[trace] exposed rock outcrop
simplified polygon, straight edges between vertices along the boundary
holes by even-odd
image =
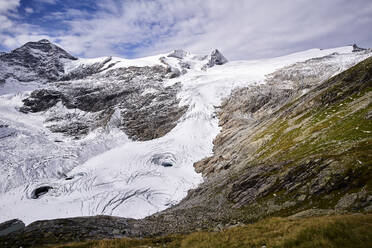
[[[3,236],[19,231],[23,230],[25,228],[25,224],[21,221],[17,219],[12,219],[14,220],[5,221],[7,222],[0,223],[0,237]]]
[[[166,134],[175,126],[177,121],[185,112],[187,107],[179,107],[179,101],[176,96],[181,86],[177,84],[166,87],[162,83],[168,74],[167,69],[161,65],[151,67],[132,67],[116,69],[103,74],[92,75],[79,80],[61,81],[49,89],[36,90],[27,98],[23,100],[24,104],[20,109],[23,113],[46,111],[46,122],[50,130],[78,138],[89,133],[89,131],[99,127],[105,127],[116,110],[119,112],[120,118],[118,125],[130,138],[138,140],[147,140],[157,138]],[[100,82],[98,85],[92,82]],[[79,110],[72,112],[67,110]],[[56,106],[60,101],[61,105]]]
[[[39,90],[33,91],[29,97],[23,100],[24,104],[24,106],[20,108],[20,112],[21,111],[25,113],[30,112],[37,112],[44,111],[52,107],[58,103],[62,98],[62,94],[58,91],[54,90],[43,89]]]
[[[353,44],[353,48],[352,52],[359,52],[367,50],[368,49],[359,47],[355,44]]]
[[[227,63],[228,61],[222,54],[219,50],[215,49],[216,50],[213,50],[209,57],[209,59],[208,63],[204,65],[202,69],[206,70],[207,69],[216,65],[221,65]]]

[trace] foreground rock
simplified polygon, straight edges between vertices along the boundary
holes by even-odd
[[[25,224],[21,221],[17,219],[13,219],[15,220],[11,220],[1,223],[0,224],[0,236],[4,236],[12,233],[15,232],[23,230],[25,228]]]

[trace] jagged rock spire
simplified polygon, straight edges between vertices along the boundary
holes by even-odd
[[[357,44],[353,44],[353,48],[352,52],[358,52],[363,51],[368,49],[362,48],[357,46]]]
[[[207,64],[204,65],[202,69],[205,70],[208,68],[213,67],[215,65],[221,65],[227,63],[228,61],[222,54],[218,49],[214,49],[209,57],[211,57],[210,58]]]

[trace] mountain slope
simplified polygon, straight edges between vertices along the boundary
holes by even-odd
[[[285,67],[279,66],[278,70],[266,78],[266,83],[261,85],[251,84],[247,87],[235,90],[218,108],[218,116],[222,130],[214,140],[213,155],[195,164],[195,168],[204,174],[204,182],[192,191],[178,204],[164,211],[140,220],[100,216],[34,222],[19,233],[0,239],[13,245],[26,245],[32,243],[39,243],[65,241],[90,238],[137,237],[191,231],[201,228],[208,228],[239,222],[249,222],[269,216],[288,216],[294,214],[298,217],[345,212],[369,212],[371,208],[371,131],[371,114],[372,58],[367,59],[353,67],[333,77],[347,65],[339,61],[348,61],[349,66],[352,55],[334,55],[307,60],[294,64],[281,62]],[[224,67],[212,71],[199,82],[197,81],[188,89],[195,94],[195,85],[226,86],[228,64],[236,69],[238,65],[229,63]],[[206,106],[204,112],[195,112],[196,103],[216,104],[220,98],[206,94],[209,98],[202,101],[192,98],[185,116],[205,116],[210,108]],[[183,85],[202,75],[185,74]],[[99,161],[106,161],[116,153],[110,152],[101,156]],[[180,135],[182,124],[178,124],[170,133]],[[369,57],[368,52],[364,51],[358,58]],[[197,88],[199,93],[212,88]],[[200,128],[200,118],[194,119]],[[201,131],[215,130],[213,126]],[[217,81],[223,71],[223,79]],[[49,233],[43,239],[41,233]],[[97,164],[89,163],[87,167]],[[277,81],[286,81],[281,84]]]
[[[371,205],[369,161],[370,140],[370,59],[337,76],[332,77],[371,56],[371,50],[354,51],[353,46],[326,50],[315,49],[283,57],[256,61],[238,61],[228,62],[217,49],[208,56],[195,55],[179,50],[169,54],[134,60],[115,58],[77,59],[49,42],[43,40],[12,51],[12,64],[3,58],[10,68],[29,68],[35,77],[26,82],[16,76],[0,89],[1,203],[2,220],[20,218],[28,223],[35,220],[103,214],[134,218],[142,218],[170,207],[170,209],[141,220],[102,217],[34,223],[26,228],[24,234],[37,237],[41,230],[49,230],[52,234],[67,234],[66,239],[132,236],[142,236],[194,230],[237,221],[249,222],[272,214],[286,216],[316,207],[328,211],[368,211]],[[21,87],[12,89],[13,84],[26,84],[38,89],[30,92]],[[51,67],[55,78],[38,73]],[[75,237],[67,235],[73,228]],[[30,208],[39,210],[35,212],[24,211]],[[91,229],[94,221],[98,226]],[[29,54],[33,58],[24,60]]]
[[[104,214],[135,218],[142,218],[175,205],[185,197],[189,189],[196,188],[204,179],[194,171],[193,163],[213,154],[213,140],[220,130],[216,116],[216,107],[234,88],[248,86],[253,87],[266,85],[265,76],[281,68],[316,58],[320,61],[317,69],[312,65],[299,66],[298,71],[313,75],[317,70],[330,69],[323,77],[329,77],[352,66],[370,55],[370,51],[352,52],[352,46],[325,50],[315,49],[277,58],[254,61],[227,61],[217,50],[210,55],[196,55],[181,51],[134,60],[107,57],[94,59],[62,60],[64,67],[64,72],[57,81],[45,83],[34,81],[26,84],[34,84],[37,89],[32,92],[17,87],[9,94],[12,85],[8,81],[0,91],[0,116],[2,123],[0,178],[1,201],[0,210],[6,214],[0,216],[1,221],[19,217],[28,224],[36,220]],[[278,87],[289,89],[296,87],[287,83],[278,83]],[[31,213],[23,210],[30,208],[39,210]]]
[[[123,239],[80,242],[70,244],[56,245],[57,248],[99,247],[152,247],[178,247],[189,248],[212,247],[251,247],[251,248],[264,246],[280,248],[289,247],[297,248],[316,247],[343,247],[354,248],[358,247],[363,248],[367,244],[372,242],[371,229],[366,228],[371,222],[371,215],[342,215],[340,216],[327,216],[307,218],[270,218],[251,224],[240,224],[229,226],[221,230],[205,231],[200,231],[189,234],[184,234],[170,235],[159,237],[136,239],[123,238]]]

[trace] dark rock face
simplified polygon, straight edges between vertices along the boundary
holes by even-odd
[[[58,124],[49,125],[48,127],[52,132],[61,133],[62,133],[69,136],[75,137],[76,140],[80,137],[88,134],[90,130],[90,124],[93,124],[91,123],[87,123],[83,121],[76,120],[72,120],[72,121],[63,125],[56,125]]]
[[[353,44],[353,48],[352,52],[359,52],[367,50],[367,49],[359,47],[355,44]]]
[[[208,63],[204,65],[202,69],[206,70],[206,69],[214,66],[215,65],[221,65],[226,63],[229,61],[218,51],[220,50],[215,49],[211,54]]]
[[[7,222],[0,223],[0,237],[3,236],[7,235],[11,233],[23,230],[25,228],[25,224],[21,221],[17,219],[12,219],[14,220],[5,221]]]
[[[47,40],[41,40],[37,42],[29,42],[19,48],[7,53],[0,55],[0,69],[1,81],[4,81],[8,78],[13,78],[19,81],[24,81],[24,82],[37,80],[54,81],[60,79],[64,72],[63,60],[75,60],[77,59],[59,47],[51,43]]]
[[[25,229],[18,232],[14,235],[11,234],[0,237],[0,247],[40,247],[46,244],[60,244],[75,241],[109,239],[127,237],[143,237],[155,235],[162,235],[171,233],[192,231],[195,228],[202,226],[206,227],[207,223],[203,221],[201,217],[196,215],[194,211],[203,212],[198,210],[189,211],[187,219],[183,217],[184,211],[175,211],[171,213],[166,213],[160,216],[155,216],[139,220],[108,216],[100,216],[82,217],[61,219],[37,221],[30,224]],[[216,218],[216,214],[206,212],[206,215],[202,218],[212,220]]]
[[[179,101],[176,96],[181,87],[179,83],[165,88],[162,81],[168,77],[168,69],[159,65],[152,67],[132,67],[116,69],[108,72],[103,75],[99,74],[88,76],[80,80],[61,81],[55,84],[53,88],[33,91],[29,97],[23,100],[24,104],[20,109],[23,113],[46,111],[50,110],[60,101],[65,108],[81,111],[64,113],[57,111],[52,112],[46,120],[51,131],[63,133],[77,138],[87,134],[93,129],[106,126],[116,109],[120,114],[120,121],[118,125],[130,138],[138,140],[149,140],[163,136],[175,127],[177,121],[185,112],[188,107],[178,107]]]
[[[179,100],[175,97],[180,87],[179,83],[171,87],[166,87],[162,89],[162,91],[156,94],[147,94],[139,98],[134,102],[135,106],[128,101],[123,104],[126,108],[121,111],[123,127],[123,129],[129,137],[140,140],[147,140],[157,138],[163,136],[175,127],[177,121],[186,111],[188,107],[178,107]]]
[[[211,57],[210,62],[215,64],[216,65],[221,65],[226,63],[227,62],[228,62],[226,58],[222,55],[222,53],[218,52],[220,51],[216,49],[211,53]]]
[[[62,219],[46,221],[37,221],[27,226],[25,230],[19,232],[17,238],[14,238],[11,234],[6,236],[0,237],[0,247],[40,247],[41,244],[45,244],[46,239],[49,243],[66,242],[73,240],[77,240],[111,238],[117,238],[127,236],[135,236],[142,232],[133,225],[133,220],[129,219],[106,216],[97,216],[95,217],[87,217],[66,219]]]
[[[345,176],[343,171],[335,172],[333,168],[331,168],[331,161],[324,161],[320,159],[305,161],[295,166],[287,168],[285,163],[279,164],[275,164],[271,166],[256,166],[248,169],[245,175],[232,185],[232,189],[228,196],[231,201],[235,203],[234,207],[238,208],[252,203],[258,199],[267,196],[271,193],[284,190],[289,194],[296,191],[300,191],[305,196],[312,197],[323,194],[327,194],[342,189],[346,191],[353,187],[352,182],[354,175]],[[324,179],[332,174],[332,178],[326,180]],[[297,196],[301,196],[300,192]]]
[[[33,91],[29,97],[23,100],[24,105],[20,108],[20,111],[25,113],[30,112],[37,112],[44,111],[52,107],[59,101],[62,99],[62,94],[58,91],[54,90],[42,89],[43,90],[39,90]]]

